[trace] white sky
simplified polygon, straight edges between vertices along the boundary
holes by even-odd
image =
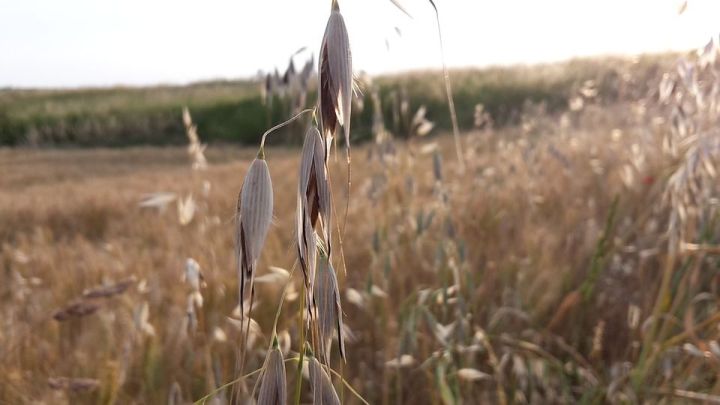
[[[95,86],[124,84],[185,83],[198,80],[245,77],[252,76],[259,70],[284,69],[291,53],[306,45],[309,51],[296,59],[299,64],[313,51],[316,56],[330,8],[329,0],[0,0],[0,87]],[[678,16],[679,0],[435,0],[440,10],[447,62],[451,66],[481,66],[563,60],[571,57],[604,54],[625,54],[688,49],[704,45],[711,36],[720,33],[720,0],[690,0],[686,14]],[[408,18],[387,0],[339,0],[348,26],[355,69],[376,73],[441,67],[439,47],[433,11],[427,0],[399,0],[414,17]]]

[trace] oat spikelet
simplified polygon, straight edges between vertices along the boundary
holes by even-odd
[[[345,361],[345,352],[344,341],[342,333],[343,326],[342,321],[342,311],[337,279],[335,271],[332,266],[328,257],[321,252],[317,265],[315,286],[314,293],[315,302],[317,306],[317,316],[318,326],[325,363],[329,364],[330,353],[333,331],[337,332],[339,351],[341,356]]]
[[[308,216],[303,213],[301,201],[303,197],[298,195],[297,209],[296,214],[297,246],[298,260],[302,269],[308,297],[312,297],[317,251],[317,241],[315,233]],[[308,301],[308,307],[310,307],[311,301]]]
[[[298,257],[305,279],[306,285],[310,298],[314,279],[316,237],[314,231],[319,218],[321,226],[324,242],[329,255],[331,251],[331,202],[324,144],[317,128],[311,127],[306,134],[302,152],[298,184],[296,219],[296,228]]]
[[[352,59],[347,30],[344,20],[340,12],[337,1],[333,1],[331,12],[320,48],[318,90],[319,98],[320,122],[322,133],[328,147],[331,142],[339,126],[343,127],[346,145],[348,149],[350,145],[349,138],[352,92]]]
[[[316,358],[309,356],[309,370],[310,382],[313,394],[313,404],[332,405],[339,405],[340,401],[330,378]]]
[[[287,395],[286,376],[286,372],[282,353],[278,347],[278,342],[276,337],[273,342],[273,349],[269,352],[261,382],[257,405],[282,405],[286,403]]]
[[[259,157],[252,162],[244,181],[238,201],[236,221],[236,253],[240,280],[239,287],[239,302],[243,314],[246,286],[248,282],[251,293],[253,288],[253,280],[258,259],[262,250],[272,218],[273,206],[273,195],[271,179],[267,164],[263,158]]]
[[[313,230],[320,219],[323,238],[329,256],[332,251],[331,228],[330,224],[331,210],[330,190],[325,150],[320,133],[315,127],[311,127],[305,135],[300,164],[300,176],[298,180],[298,205],[297,210],[298,220],[297,224],[298,246],[302,246],[303,233],[307,223]],[[302,265],[304,255],[300,255]]]

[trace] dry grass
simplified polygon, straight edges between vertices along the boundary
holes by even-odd
[[[683,157],[662,152],[662,141],[673,131],[666,106],[655,103],[651,94],[640,100],[601,106],[588,98],[579,109],[557,116],[528,108],[518,127],[463,134],[466,171],[457,170],[450,136],[388,145],[366,145],[353,150],[353,190],[341,252],[334,257],[345,315],[347,363],[341,368],[337,352],[332,350],[333,380],[343,403],[360,403],[347,387],[342,389],[336,371],[370,403],[559,403],[715,401],[720,391],[717,300],[717,215],[697,201],[692,219],[702,218],[701,231],[682,233],[693,248],[672,253],[666,231],[674,208],[662,201],[667,182]],[[257,149],[209,146],[206,171],[192,170],[186,151],[180,148],[137,148],[118,150],[0,150],[0,211],[0,320],[0,403],[157,403],[198,399],[235,378],[235,356],[240,337],[236,312],[238,284],[234,251],[234,216],[237,193]],[[268,348],[285,273],[268,267],[293,268],[298,150],[265,149],[275,194],[274,219],[258,265],[258,276],[269,274],[258,286],[245,371],[253,373],[238,390],[251,392]],[[286,360],[288,387],[295,387],[300,297],[290,289],[277,328],[278,344]],[[175,201],[162,210],[137,206],[147,194],[163,191],[193,197],[196,207],[192,221],[182,226]],[[329,159],[336,208],[344,206],[345,159]],[[187,258],[194,258],[202,268],[203,281],[182,282]],[[303,402],[313,399],[309,383],[303,383]],[[342,227],[342,207],[332,222]],[[294,285],[302,283],[299,269],[293,272]],[[194,298],[200,285],[202,305]]]

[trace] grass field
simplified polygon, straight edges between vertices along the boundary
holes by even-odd
[[[261,81],[251,80],[197,83],[186,86],[163,86],[143,88],[75,89],[40,90],[0,89],[0,145],[52,145],[107,146],[150,144],[179,144],[185,140],[180,118],[181,107],[188,105],[205,140],[255,144],[266,128],[287,118],[291,101],[286,91],[275,96],[270,107],[261,100]],[[549,112],[567,110],[567,101],[586,80],[594,80],[601,100],[609,102],[635,97],[648,91],[646,79],[671,67],[678,55],[643,55],[637,58],[605,58],[583,59],[538,66],[519,66],[458,70],[453,72],[460,128],[472,129],[475,104],[483,104],[498,125],[516,124],[527,102],[545,103]],[[414,112],[421,104],[427,107],[431,118],[440,129],[450,130],[441,72],[421,71],[374,78],[388,126],[395,130],[398,136],[404,135],[402,129],[392,122],[393,109],[406,100]],[[353,123],[354,137],[359,140],[371,138],[373,107],[372,90],[366,81],[360,80],[362,110],[357,102]],[[309,90],[302,104],[308,107],[315,98],[315,79],[311,76]],[[285,137],[300,145],[300,137],[289,134]]]
[[[351,191],[348,195],[343,152],[329,158],[336,223],[334,265],[339,278],[347,348],[347,362],[332,351],[333,382],[344,403],[398,404],[517,403],[714,403],[720,400],[720,316],[718,312],[720,222],[716,170],[720,146],[716,118],[720,108],[715,82],[720,63],[690,57],[694,70],[650,63],[646,69],[619,71],[606,81],[573,75],[562,91],[539,92],[537,100],[500,89],[497,97],[517,97],[521,106],[505,124],[472,129],[467,121],[461,139],[466,170],[459,170],[452,137],[444,132],[438,94],[412,83],[413,75],[393,79],[418,93],[407,95],[412,110],[424,103],[441,128],[424,137],[395,132],[391,118],[386,122],[395,139],[376,126],[374,141],[353,147]],[[0,403],[186,403],[204,399],[225,404],[232,390],[224,385],[239,377],[235,366],[240,340],[234,243],[236,203],[246,172],[258,148],[215,142],[206,149],[207,170],[194,170],[184,146],[137,146],[121,148],[0,148],[0,377]],[[300,149],[290,145],[265,149],[275,194],[273,222],[259,262],[258,287],[244,373],[249,375],[233,387],[246,397],[252,391],[272,338],[274,321],[283,295],[276,333],[286,360],[289,392],[297,387],[302,281],[295,259],[295,211]],[[475,101],[459,89],[461,119],[471,122]],[[478,82],[484,92],[495,78],[458,75],[456,83]],[[186,261],[191,257],[200,265],[204,281],[195,283]],[[301,403],[312,402],[308,380],[302,380]],[[541,67],[533,77],[558,77],[555,68]],[[487,110],[497,122],[502,116],[489,98]],[[74,103],[57,102],[70,111]]]

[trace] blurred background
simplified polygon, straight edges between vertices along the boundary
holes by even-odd
[[[122,2],[69,1],[62,3],[35,0],[27,2],[5,2],[2,6],[1,26],[3,61],[0,72],[0,86],[18,88],[140,86],[254,78],[257,72],[286,68],[289,58],[300,48],[308,50],[303,56],[317,55],[329,7],[326,2],[279,0],[267,2],[250,2],[213,0],[203,4],[188,1]],[[553,62],[579,57],[684,51],[705,43],[716,31],[714,17],[720,9],[716,1],[696,1],[680,16],[682,1],[668,0],[609,1],[605,2],[558,0],[540,2],[511,0],[507,1],[456,2],[440,5],[447,64],[454,68]],[[342,5],[351,40],[355,70],[373,75],[439,68],[440,54],[434,11],[425,1],[411,0],[400,3],[412,18],[405,14],[388,0],[346,0]]]
[[[299,73],[308,60],[315,64],[329,6],[323,2],[272,1],[252,3],[214,0],[206,3],[160,1],[149,4],[138,1],[114,2],[74,1],[59,3],[50,1],[4,2],[0,16],[0,48],[5,56],[0,70],[0,143],[5,145],[63,143],[93,145],[182,142],[184,132],[176,117],[180,107],[187,104],[195,113],[198,125],[206,139],[254,143],[267,124],[287,115],[275,103],[266,119],[259,88],[268,73],[281,77],[273,96],[292,86],[286,73],[291,63]],[[715,1],[695,1],[690,8],[678,1],[580,2],[555,0],[540,3],[516,0],[501,2],[469,2],[440,6],[447,66],[474,74],[475,80],[458,83],[460,126],[471,128],[474,104],[482,102],[501,123],[528,98],[566,98],[568,81],[592,76],[571,70],[552,78],[498,80],[488,75],[488,67],[515,66],[502,72],[515,75],[524,66],[573,60],[585,70],[603,67],[577,58],[655,55],[688,50],[706,42],[714,34],[714,17],[720,9]],[[406,1],[398,7],[388,0],[349,0],[342,3],[351,42],[355,75],[377,76],[383,97],[404,74],[412,71],[419,80],[430,82],[441,79],[435,72],[443,66],[434,12],[425,1]],[[356,138],[369,137],[369,115],[356,123]],[[444,98],[440,92],[437,100],[425,93],[416,102],[441,107]],[[315,92],[315,85],[306,84],[292,91]],[[439,127],[449,129],[447,120],[439,119]],[[404,91],[412,92],[415,86],[405,86]],[[566,80],[561,76],[579,76]]]
[[[720,403],[720,184],[717,180],[720,160],[720,26],[717,0],[572,0],[436,1],[419,0],[340,0],[340,8],[349,33],[356,89],[352,102],[352,166],[346,167],[342,139],[327,161],[333,193],[333,266],[338,277],[347,362],[335,350],[325,363],[342,404]],[[235,247],[237,198],[264,131],[317,104],[318,56],[332,1],[265,0],[151,1],[0,1],[0,404],[122,404],[251,403],[273,337],[286,359],[288,403],[313,403],[307,368],[300,367],[303,280],[296,266],[296,206],[301,144],[313,120],[308,113],[269,136],[265,155],[274,187],[273,221],[258,264],[256,299],[248,339],[241,338]],[[244,373],[237,369],[237,355],[246,351]],[[446,88],[450,83],[455,107],[450,111]]]

